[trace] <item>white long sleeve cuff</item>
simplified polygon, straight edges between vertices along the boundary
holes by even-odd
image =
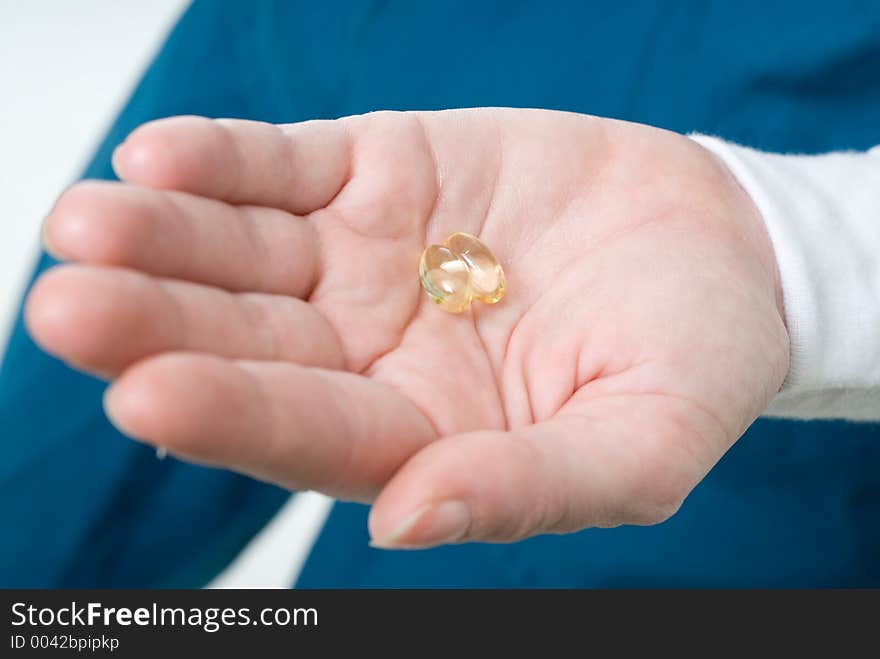
[[[765,153],[702,135],[690,136],[719,157],[747,191],[762,214],[775,252],[782,283],[786,323],[791,343],[791,367],[785,383],[765,413],[769,415],[802,418],[843,418],[855,420],[880,420],[880,146],[866,153],[840,152],[812,156]]]

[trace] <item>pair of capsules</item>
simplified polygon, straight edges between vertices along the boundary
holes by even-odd
[[[502,267],[490,249],[473,235],[462,232],[457,232],[450,235],[442,245],[430,245],[423,251],[419,266],[419,278],[423,288],[431,300],[446,312],[461,313],[469,307],[473,299],[490,304],[496,303],[503,298],[505,291],[505,280]]]

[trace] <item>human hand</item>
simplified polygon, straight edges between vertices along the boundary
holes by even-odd
[[[788,348],[774,255],[757,209],[720,162],[688,138],[646,126],[548,110],[479,109],[430,113],[382,113],[277,127],[253,122],[182,117],[154,122],[137,129],[115,153],[115,169],[125,183],[83,182],[64,193],[43,231],[49,251],[76,264],[59,266],[39,278],[27,302],[26,319],[36,342],[75,367],[115,379],[104,400],[109,417],[122,432],[189,460],[226,467],[294,489],[312,489],[373,504],[369,529],[376,545],[413,547],[472,540],[502,541],[593,526],[657,523],[667,518],[770,401],[788,372]],[[420,251],[456,231],[472,232],[490,246],[505,268],[508,296],[496,306],[474,304],[464,315],[450,315],[432,305],[417,282]]]

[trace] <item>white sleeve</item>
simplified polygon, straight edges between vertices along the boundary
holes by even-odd
[[[693,135],[689,136],[721,159],[751,196],[764,219],[775,252],[781,278],[786,322],[791,344],[791,367],[784,385],[765,413],[769,415],[802,418],[842,418],[854,420],[880,420],[880,146],[866,153],[838,152],[814,156],[769,154],[729,143],[713,137]]]

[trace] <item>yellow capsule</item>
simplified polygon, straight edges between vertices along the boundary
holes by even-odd
[[[421,257],[419,268],[419,276],[421,284],[431,300],[445,310],[452,313],[460,313],[466,310],[470,304],[473,295],[470,283],[470,275],[466,263],[457,256],[447,247],[439,245],[431,245],[425,249]]]
[[[474,298],[483,302],[491,304],[497,303],[503,298],[505,290],[505,280],[502,267],[494,255],[488,247],[473,235],[462,232],[458,232],[449,236],[445,243],[449,250],[466,263],[470,274],[470,283]]]

